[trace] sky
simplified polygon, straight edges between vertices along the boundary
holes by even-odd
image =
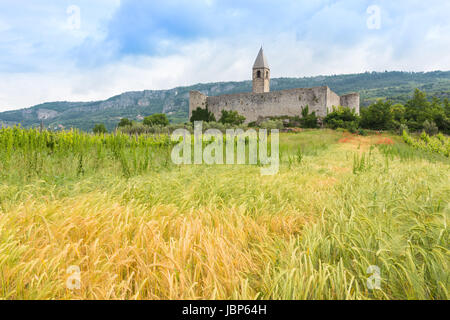
[[[24,108],[48,101],[88,101],[104,99],[128,91],[167,89],[209,82],[250,80],[252,66],[260,47],[263,47],[271,68],[271,77],[298,77],[392,70],[409,71],[450,70],[450,0],[398,0],[394,1],[372,0],[147,0],[0,0],[0,111]]]

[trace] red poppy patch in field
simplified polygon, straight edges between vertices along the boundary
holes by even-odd
[[[393,145],[395,144],[393,140],[389,138],[384,138],[379,140],[374,144],[381,145]]]

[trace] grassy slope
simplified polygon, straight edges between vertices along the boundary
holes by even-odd
[[[450,188],[448,159],[415,151],[396,140],[400,156],[388,159],[376,148],[371,151],[371,163],[354,175],[355,155],[370,153],[370,145],[379,141],[380,137],[359,138],[337,143],[343,134],[329,131],[311,131],[302,133],[282,135],[282,167],[278,176],[260,177],[259,168],[246,166],[219,166],[159,167],[128,179],[123,178],[120,165],[111,160],[105,160],[104,166],[86,171],[82,178],[66,172],[77,172],[77,159],[55,162],[43,178],[26,178],[16,171],[2,172],[0,226],[0,297],[10,299],[90,298],[187,299],[209,298],[214,299],[356,299],[449,298],[449,240],[448,227]],[[83,287],[78,291],[66,290],[66,269],[71,265],[81,266]],[[366,288],[367,268],[370,264],[381,267],[382,290],[371,292]],[[297,154],[300,145],[303,151]]]

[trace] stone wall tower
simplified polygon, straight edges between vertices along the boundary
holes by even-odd
[[[270,92],[270,69],[266,58],[263,51],[263,48],[261,47],[253,67],[253,93],[261,93]]]

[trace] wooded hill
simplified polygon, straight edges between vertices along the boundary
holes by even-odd
[[[43,121],[45,126],[53,129],[61,125],[67,129],[73,127],[88,131],[92,129],[96,123],[104,123],[109,131],[113,129],[122,118],[128,118],[132,120],[140,120],[144,117],[156,113],[166,113],[172,122],[188,122],[189,96],[189,91],[197,90],[211,96],[251,91],[251,80],[242,82],[227,82],[200,84],[187,87],[180,87],[168,90],[149,90],[137,92],[127,92],[103,101],[85,102],[50,102],[34,106],[30,108],[0,113],[0,123],[7,125],[12,125],[20,123],[23,127],[38,126]],[[429,98],[436,96],[441,98],[450,96],[450,71],[437,71],[428,73],[396,72],[376,72],[357,74],[295,78],[277,78],[271,80],[271,91],[295,88],[312,87],[327,85],[339,95],[358,91],[361,95],[361,104],[366,107],[380,98],[388,98],[394,102],[405,103],[413,94],[416,88],[426,92]]]

